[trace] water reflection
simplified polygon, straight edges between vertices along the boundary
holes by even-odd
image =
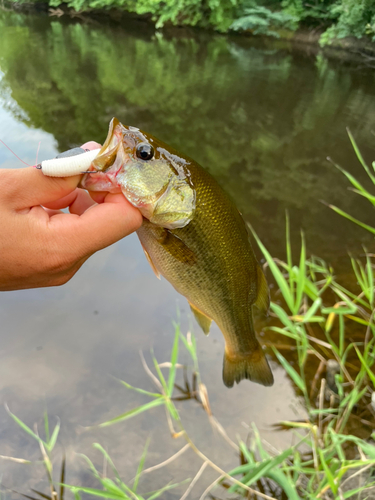
[[[304,227],[311,236],[308,240],[314,253],[323,252],[334,258],[339,248],[342,255],[350,244],[346,235],[349,230],[354,238],[362,233],[338,218],[319,203],[320,199],[339,203],[347,210],[358,214],[362,209],[365,220],[371,218],[358,198],[349,196],[341,200],[347,182],[324,160],[328,154],[358,175],[362,173],[347,138],[345,127],[349,125],[365,152],[369,157],[375,126],[373,89],[374,71],[335,64],[319,56],[315,59],[300,53],[254,48],[249,40],[202,34],[197,38],[166,38],[142,24],[111,28],[97,25],[51,21],[43,17],[24,17],[17,14],[2,13],[0,46],[2,78],[2,93],[9,92],[17,106],[13,113],[30,127],[41,128],[54,136],[61,151],[90,139],[104,140],[110,118],[115,115],[124,123],[135,124],[196,159],[212,172],[236,200],[245,217],[251,220],[273,250],[279,251],[283,233],[285,208],[289,207],[295,225]]]
[[[33,165],[40,140],[40,159],[50,158],[60,151],[92,139],[104,140],[111,116],[142,128],[202,163],[217,177],[275,255],[283,256],[284,212],[288,207],[294,227],[305,227],[309,249],[335,262],[351,248],[359,249],[359,240],[367,235],[328,210],[317,200],[331,201],[371,224],[367,205],[346,192],[347,184],[341,175],[324,161],[328,153],[360,178],[364,178],[346,137],[345,126],[350,126],[366,156],[370,159],[375,123],[374,73],[299,53],[254,46],[251,40],[202,34],[195,37],[162,35],[141,24],[112,27],[57,20],[0,11],[0,137],[27,162]],[[151,435],[150,465],[168,457],[182,445],[170,439],[163,412],[156,410],[122,426],[88,433],[79,432],[79,425],[91,425],[129,409],[142,401],[137,395],[124,391],[110,376],[120,377],[137,386],[151,387],[138,359],[138,349],[148,352],[151,345],[160,361],[168,358],[173,334],[171,323],[179,306],[184,332],[190,324],[186,301],[178,296],[166,281],[158,282],[146,262],[136,237],[131,237],[94,256],[70,283],[60,289],[23,291],[1,295],[0,399],[30,425],[38,420],[45,406],[63,420],[62,439],[69,459],[69,480],[90,482],[74,450],[91,454],[91,442],[98,441],[107,446],[125,477],[132,478],[147,435]],[[276,448],[285,445],[285,436],[270,431],[272,422],[295,417],[296,397],[283,372],[273,365],[276,383],[270,390],[245,382],[228,392],[221,383],[223,340],[216,326],[208,339],[197,333],[203,380],[207,383],[213,410],[233,439],[237,432],[247,435],[240,423],[254,421]],[[188,427],[210,457],[226,468],[237,464],[237,459],[212,432],[194,403],[181,405]],[[39,452],[32,441],[25,439],[2,409],[0,413],[0,454],[36,458]],[[0,462],[3,483],[14,488],[42,487],[43,469],[29,469],[15,464]],[[173,465],[163,477],[146,480],[145,490],[155,489],[168,481],[193,477],[199,465],[193,458]],[[9,167],[21,166],[6,149],[0,148],[0,164]],[[179,498],[170,493],[164,498]]]

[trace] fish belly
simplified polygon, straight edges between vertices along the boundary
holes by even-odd
[[[142,244],[157,271],[167,279],[179,293],[186,297],[193,306],[217,323],[223,334],[226,342],[223,371],[223,379],[226,386],[232,387],[234,383],[246,378],[264,385],[272,385],[273,379],[268,363],[254,331],[252,317],[252,305],[255,300],[256,290],[253,294],[250,288],[254,285],[251,272],[247,281],[244,276],[244,266],[235,265],[235,256],[232,256],[230,270],[226,265],[225,260],[218,258],[216,245],[211,245],[206,241],[204,245],[197,245],[194,237],[187,235],[182,231],[178,234],[186,237],[180,244],[186,244],[186,254],[191,253],[194,258],[184,259],[177,251],[174,255],[167,246],[162,244],[158,232],[162,230],[156,228],[146,220],[137,233]],[[251,254],[247,265],[258,265],[254,257],[254,263],[250,262]]]
[[[258,344],[250,324],[251,318],[251,305],[249,301],[249,290],[243,291],[233,275],[229,276],[221,267],[217,256],[207,243],[202,248],[189,240],[185,252],[192,252],[194,258],[185,260],[173,254],[163,246],[155,235],[155,230],[150,223],[145,222],[137,232],[139,238],[151,261],[158,272],[167,279],[180,294],[186,297],[189,302],[204,314],[216,322],[223,333],[227,342],[234,352],[244,350],[249,351]]]

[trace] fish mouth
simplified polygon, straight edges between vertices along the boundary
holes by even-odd
[[[106,166],[103,170],[95,168],[95,160],[92,164],[89,170],[83,177],[80,183],[80,187],[89,191],[104,191],[112,193],[120,193],[121,189],[118,180],[118,176],[124,169],[130,159],[129,153],[124,152],[121,156],[121,160],[115,157],[115,161],[110,165]],[[102,158],[96,158],[100,161]]]
[[[125,170],[126,166],[132,157],[132,152],[136,144],[136,140],[132,131],[133,127],[126,128],[114,118],[111,122],[107,138],[97,156],[92,163],[88,172],[81,178],[80,187],[90,191],[104,191],[112,193],[120,193],[121,189],[118,180],[118,175]]]

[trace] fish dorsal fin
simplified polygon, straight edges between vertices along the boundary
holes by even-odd
[[[209,334],[210,329],[212,321],[212,319],[207,316],[192,304],[189,302],[190,307],[194,315],[196,320],[206,336],[210,335]]]
[[[193,251],[177,236],[167,229],[154,225],[152,228],[153,235],[166,251],[173,257],[177,260],[185,264],[192,265],[196,263],[196,257]]]
[[[269,291],[268,285],[264,274],[262,269],[258,263],[257,268],[257,297],[255,303],[258,309],[267,314],[269,309],[270,300]]]
[[[141,243],[143,250],[148,261],[157,278],[160,280],[160,274],[153,262],[149,254],[145,248],[142,243]]]

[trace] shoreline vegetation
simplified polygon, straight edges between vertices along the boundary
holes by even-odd
[[[82,20],[106,16],[110,20],[120,22],[125,16],[154,24],[157,29],[174,27],[199,28],[225,34],[227,33],[278,39],[299,44],[310,45],[330,50],[346,50],[365,57],[375,55],[375,3],[362,0],[278,0],[183,0],[179,2],[155,0],[5,0],[1,4],[3,8],[9,7],[16,10],[39,12],[48,12],[50,16],[60,17],[65,15]]]

